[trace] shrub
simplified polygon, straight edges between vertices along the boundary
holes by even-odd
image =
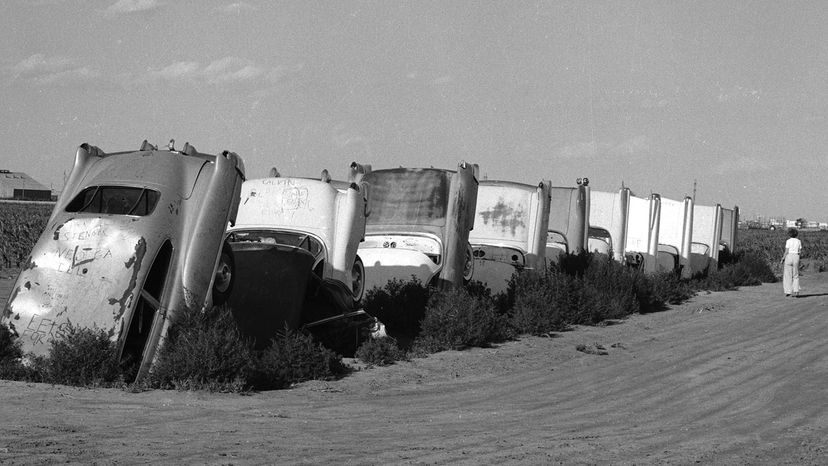
[[[0,363],[14,361],[22,357],[22,352],[20,343],[10,329],[5,325],[0,325]]]
[[[82,386],[118,386],[124,384],[117,358],[117,347],[103,330],[74,327],[70,326],[63,337],[52,341],[48,356],[24,355],[16,336],[5,325],[0,325],[0,379]]]
[[[420,282],[417,278],[412,276],[411,281],[404,281],[396,279],[390,280],[386,286],[382,288],[375,287],[367,292],[363,302],[365,311],[379,320],[385,325],[388,333],[403,339],[409,339],[415,337],[420,331],[420,322],[424,316],[429,297],[429,289]]]
[[[406,355],[399,347],[395,339],[388,337],[382,338],[370,338],[363,343],[356,351],[355,357],[370,365],[381,366],[390,365],[397,361],[405,359]]]
[[[515,271],[509,281],[510,287],[506,290],[493,295],[491,289],[482,282],[478,280],[473,280],[463,286],[471,296],[481,298],[492,301],[498,313],[502,314],[506,314],[510,311],[511,307],[514,302],[514,290],[511,284],[515,277],[519,272]]]
[[[225,306],[218,306],[207,312],[189,311],[180,313],[171,326],[157,363],[150,374],[149,385],[163,388],[173,388],[181,390],[199,390],[239,392],[251,389],[266,389],[286,387],[293,383],[314,379],[329,379],[346,372],[339,356],[321,345],[308,335],[289,330],[273,339],[268,347],[260,351],[255,350],[252,342],[241,335],[231,310]]]
[[[564,318],[564,309],[571,305],[572,297],[570,291],[573,281],[568,275],[561,273],[554,267],[550,267],[546,273],[534,271],[527,271],[514,275],[509,285],[510,293],[513,297],[514,301],[512,305],[511,320],[512,325],[518,332],[538,335],[550,332],[565,330],[569,325]]]
[[[566,317],[571,323],[578,324],[593,325],[608,319],[621,319],[640,310],[637,292],[649,291],[646,287],[641,287],[643,273],[638,270],[627,267],[614,260],[609,256],[598,256],[589,261],[581,279],[575,281],[580,283],[580,293],[575,292],[576,300],[576,305]]]
[[[757,284],[762,283],[773,283],[777,282],[777,278],[770,267],[763,255],[749,251],[737,253],[738,257],[736,264],[736,275],[745,277],[743,282],[736,281],[737,286],[746,285],[750,282]]]
[[[83,328],[70,325],[63,337],[52,341],[48,356],[44,359],[34,361],[33,366],[36,372],[40,368],[43,373],[43,380],[47,383],[81,386],[113,386],[123,384],[117,354],[117,345],[110,340],[109,335],[104,330],[95,328]]]
[[[188,390],[206,389],[212,391],[225,391],[236,392],[246,389],[253,366],[254,356],[251,343],[243,338],[229,308],[225,306],[218,306],[204,313],[193,310],[188,310],[178,313],[171,325],[157,361],[149,377],[150,385],[162,388],[172,388]]]
[[[257,356],[252,381],[253,386],[260,389],[283,388],[295,383],[310,380],[329,380],[345,374],[347,370],[340,357],[314,340],[311,336],[298,332],[290,331],[286,329],[285,334],[274,339],[269,346]]]
[[[695,288],[715,291],[731,290],[741,286],[754,286],[763,283],[775,283],[777,279],[763,253],[755,251],[741,251],[733,255],[730,262],[719,269],[711,271],[706,277],[696,279],[694,283]]]
[[[229,308],[221,306],[204,313],[190,310],[178,314],[172,323],[156,363],[147,380],[141,382],[147,386],[162,388],[239,392],[255,388],[279,388],[310,379],[329,379],[347,372],[339,356],[313,340],[311,336],[289,331],[273,340],[265,350],[256,352],[251,342],[242,337]],[[0,378],[82,386],[112,386],[123,385],[124,375],[118,360],[116,346],[103,330],[71,327],[63,338],[54,341],[47,357],[29,356],[28,365],[21,364],[21,350],[16,338],[8,328],[0,325]],[[134,373],[129,373],[126,377],[134,377]]]
[[[4,325],[0,324],[0,379],[15,380],[28,380],[27,373],[21,361],[23,355],[20,344],[16,337],[9,328]]]
[[[472,280],[467,283],[463,287],[470,296],[484,298],[489,300],[493,299],[491,290],[486,284],[481,281],[477,280]]]
[[[665,302],[679,303],[693,295],[692,289],[673,274],[661,274],[649,275],[642,271],[621,265],[610,257],[582,253],[577,255],[563,256],[559,262],[551,265],[545,273],[527,272],[516,275],[510,283],[510,295],[514,298],[511,315],[512,324],[520,332],[538,335],[567,329],[572,325],[594,325],[609,319],[621,319],[637,312],[651,312],[665,309]]]
[[[654,274],[647,276],[651,293],[649,301],[641,300],[645,293],[640,293],[639,298],[641,307],[640,312],[643,313],[666,310],[666,304],[680,304],[695,295],[694,287],[686,280],[682,280],[678,274],[670,272],[659,272]]]
[[[496,311],[493,300],[484,296],[472,296],[463,286],[446,291],[434,293],[430,299],[421,324],[421,332],[414,345],[428,352],[435,352],[450,349],[456,349],[468,346],[484,346],[491,342],[501,341],[509,336],[508,319]]]

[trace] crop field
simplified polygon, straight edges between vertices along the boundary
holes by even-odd
[[[780,261],[783,255],[785,242],[788,237],[787,230],[751,230],[739,230],[737,238],[737,250],[746,251],[754,251],[763,255],[774,270],[781,273]],[[803,242],[803,249],[801,257],[804,264],[815,271],[823,271],[828,269],[828,231],[816,230],[800,230],[798,238]]]
[[[41,233],[44,230],[50,214],[53,208],[53,204],[41,203],[0,202],[0,268],[18,267],[27,257]]]

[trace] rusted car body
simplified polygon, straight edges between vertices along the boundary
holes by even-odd
[[[718,267],[719,245],[721,240],[723,215],[721,205],[712,206],[694,205],[691,249],[690,254],[690,265],[694,274],[705,273]]]
[[[455,171],[432,168],[404,168],[376,170],[366,173],[362,179],[370,185],[369,209],[370,214],[367,220],[365,241],[359,245],[359,254],[366,268],[366,288],[383,287],[392,279],[407,281],[414,276],[425,285],[435,285],[443,288],[460,285],[473,277],[472,249],[468,241],[470,232],[474,226],[474,216],[478,190],[478,165],[461,162]]]
[[[690,278],[693,272],[690,261],[693,227],[693,219],[694,203],[692,198],[686,197],[681,201],[669,199],[662,197],[661,202],[661,213],[658,239],[659,243],[657,261],[657,269],[663,271],[678,272],[684,278]]]
[[[479,184],[474,222],[475,228],[470,232],[469,241],[473,250],[474,264],[474,279],[485,283],[494,294],[506,291],[510,279],[516,270],[531,269],[543,269],[546,264],[545,260],[547,232],[549,222],[550,196],[550,181],[542,181],[536,186],[516,182],[483,180]]]
[[[588,247],[590,252],[608,255],[611,254],[614,260],[624,263],[630,192],[629,188],[622,188],[617,192],[610,192],[592,191],[590,197],[589,224],[589,232]]]
[[[647,199],[631,195],[627,201],[628,213],[627,228],[625,238],[625,263],[651,273],[656,270],[660,219],[661,197],[657,194],[651,194]]]
[[[371,318],[359,308],[365,287],[365,270],[357,253],[359,244],[364,238],[367,212],[367,187],[364,183],[332,181],[326,170],[317,179],[274,176],[246,181],[242,188],[240,205],[236,225],[227,231],[227,241],[233,251],[234,287],[228,301],[243,333],[253,338],[258,346],[263,346],[285,328],[294,329],[324,326],[354,329]],[[352,163],[351,171],[361,167]]]
[[[200,310],[212,305],[214,284],[226,226],[235,220],[244,172],[243,160],[235,153],[225,152],[219,155],[201,154],[187,143],[182,150],[160,150],[144,141],[139,151],[108,153],[84,143],[77,151],[73,170],[47,224],[18,279],[2,315],[3,319],[19,337],[25,351],[40,355],[47,353],[53,340],[62,336],[73,326],[104,329],[117,344],[122,362],[136,368],[138,378],[149,370],[170,322],[176,313],[187,308]]]
[[[579,180],[578,187],[550,187],[550,207],[546,253],[546,258],[550,261],[555,260],[562,255],[569,253],[576,254],[587,249],[588,243],[589,218],[590,200],[591,196],[588,181]]]

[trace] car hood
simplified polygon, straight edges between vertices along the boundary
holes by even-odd
[[[124,318],[128,317],[141,289],[148,266],[160,241],[149,241],[134,228],[125,228],[124,223],[133,223],[133,217],[83,217],[70,219],[54,227],[50,235],[42,235],[32,252],[29,262],[21,272],[16,282],[3,316],[18,335],[25,351],[43,355],[48,352],[51,341],[65,335],[73,326],[103,329],[112,337],[119,334]]]

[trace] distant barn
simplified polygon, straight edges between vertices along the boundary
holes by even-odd
[[[15,172],[0,169],[0,199],[7,199],[37,201],[51,201],[51,190],[36,181],[26,174],[21,172]]]

